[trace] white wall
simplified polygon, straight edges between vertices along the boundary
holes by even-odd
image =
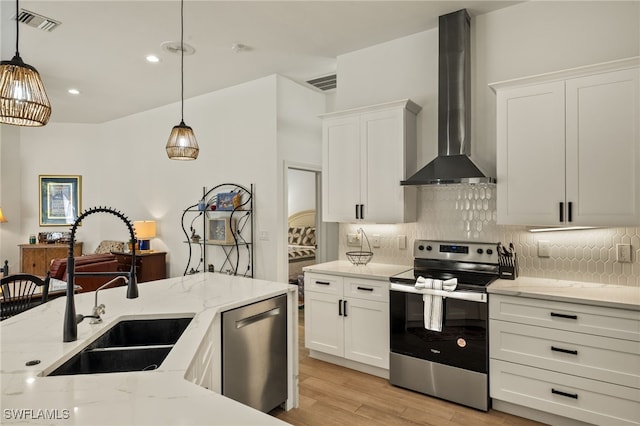
[[[295,213],[307,210],[315,210],[316,206],[316,193],[315,189],[316,183],[315,181],[316,177],[315,172],[302,170],[290,169],[288,171],[288,184],[289,188],[288,195],[288,217]]]
[[[38,228],[38,194],[37,175],[42,174],[72,174],[83,175],[82,207],[107,206],[120,210],[132,220],[154,219],[158,221],[158,237],[151,241],[152,249],[168,251],[169,276],[182,275],[187,261],[188,249],[180,226],[182,211],[201,199],[203,187],[210,188],[220,183],[231,182],[247,186],[255,184],[255,277],[278,280],[278,264],[287,261],[279,259],[278,236],[284,232],[277,218],[286,214],[277,200],[282,199],[281,162],[290,156],[297,158],[301,153],[291,155],[287,147],[278,149],[278,136],[290,134],[292,126],[285,127],[278,123],[280,101],[278,91],[280,77],[274,75],[194,98],[185,101],[185,122],[194,129],[200,148],[200,155],[196,161],[171,161],[166,156],[165,145],[172,127],[180,122],[180,107],[177,103],[98,125],[52,124],[36,129],[20,129],[20,158],[2,156],[2,163],[19,163],[19,181],[24,182],[21,194],[21,224],[17,232],[24,240],[31,233],[69,228]],[[97,214],[89,216],[78,230],[78,240],[85,242],[85,253],[91,253],[102,239],[128,240],[125,226],[114,216]],[[321,131],[319,122],[307,120],[298,125],[297,135],[308,133],[302,151],[316,163],[320,162]],[[305,96],[297,94],[288,110],[297,110],[299,114],[316,115],[324,112],[324,103],[315,99],[311,114],[306,113]],[[15,254],[11,257],[17,266],[18,256],[17,247],[13,245],[5,249]],[[324,96],[299,85],[297,90],[311,92],[320,99]],[[11,171],[2,169],[2,184]],[[256,237],[262,232],[270,237],[260,240]],[[317,129],[309,131],[302,128],[314,124]],[[222,260],[214,258],[212,262],[217,268]]]

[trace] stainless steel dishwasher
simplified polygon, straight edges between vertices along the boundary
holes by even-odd
[[[283,295],[231,310],[222,313],[222,394],[244,404],[267,413],[287,400],[287,296]]]

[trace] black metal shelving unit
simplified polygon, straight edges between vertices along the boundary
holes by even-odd
[[[208,189],[204,186],[202,198],[195,204],[190,206],[183,211],[182,220],[182,229],[186,237],[185,243],[189,245],[189,258],[183,274],[185,275],[201,272],[217,272],[248,277],[254,277],[254,219],[253,215],[254,187],[253,183],[248,187],[233,183],[223,183]],[[193,257],[194,248],[199,251],[199,257],[195,267]]]

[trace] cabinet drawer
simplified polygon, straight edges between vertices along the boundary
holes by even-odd
[[[583,333],[636,341],[640,341],[640,313],[635,311],[570,303],[520,297],[498,295],[492,294],[489,298],[489,314],[491,319],[501,320]]]
[[[501,321],[490,320],[490,344],[491,358],[547,369],[631,387],[640,388],[640,343],[631,341],[577,333]]]
[[[344,277],[344,296],[346,297],[377,301],[388,303],[389,297],[389,281],[384,281],[363,279],[347,277]]]
[[[338,296],[342,296],[343,292],[343,277],[340,276],[310,273],[305,273],[305,291],[314,291]]]
[[[632,425],[640,423],[640,389],[631,388],[549,371],[498,360],[490,359],[491,397],[504,401],[599,425]]]

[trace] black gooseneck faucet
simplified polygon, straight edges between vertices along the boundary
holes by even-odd
[[[131,255],[132,255],[130,272],[75,272],[75,265],[74,250],[75,236],[77,228],[84,218],[92,214],[99,213],[108,213],[117,217],[123,221],[127,227],[130,235],[130,241],[135,241],[135,235],[134,228],[131,222],[123,213],[107,207],[95,207],[84,211],[75,221],[71,229],[71,236],[69,244],[67,263],[67,281],[66,302],[63,329],[63,342],[69,342],[77,340],[77,324],[86,316],[76,315],[74,296],[74,292],[75,276],[123,276],[128,278],[127,297],[129,299],[137,298],[139,294],[136,279],[136,264],[135,243],[132,247]]]

